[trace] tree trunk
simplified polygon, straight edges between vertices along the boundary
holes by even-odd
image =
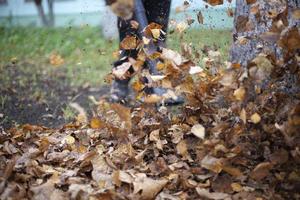
[[[236,6],[234,24],[233,40],[234,42],[231,49],[231,61],[234,63],[238,63],[245,66],[255,58],[258,54],[263,53],[274,58],[274,60],[279,60],[282,62],[286,62],[286,51],[278,41],[284,37],[289,37],[283,34],[288,34],[289,31],[293,30],[297,36],[293,39],[298,39],[299,35],[299,19],[293,18],[293,11],[300,7],[300,0],[280,0],[276,1],[256,0],[236,0]],[[293,54],[297,52],[295,50],[299,48],[297,44],[293,50]]]
[[[49,22],[48,21],[42,5],[42,0],[34,0],[36,6],[38,11],[38,14],[41,20],[43,26],[48,26],[49,24]]]
[[[54,11],[54,7],[53,3],[54,5],[54,0],[47,0],[48,4],[49,12],[49,26],[53,27],[55,24]]]

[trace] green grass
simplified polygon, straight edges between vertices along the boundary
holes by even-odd
[[[63,71],[71,84],[76,86],[88,83],[94,86],[98,86],[103,83],[103,78],[110,70],[111,64],[114,60],[112,55],[114,51],[118,50],[118,41],[115,40],[111,41],[104,39],[99,28],[84,26],[76,28],[56,28],[52,29],[46,28],[0,28],[0,76],[1,76],[1,70],[6,70],[5,66],[13,60],[24,63],[29,63],[35,67],[30,68],[26,67],[26,74],[31,73],[34,77],[35,71],[43,71],[43,73],[49,73],[59,70]],[[177,34],[172,34],[169,36],[168,43],[169,48],[180,50],[180,42],[192,43],[195,48],[199,49],[206,45],[217,45],[225,59],[227,57],[230,44],[230,31],[222,30],[189,30],[182,38]],[[49,64],[49,57],[53,51],[61,55],[65,62],[62,66],[56,67]],[[2,82],[4,78],[9,79],[9,77],[1,77]]]

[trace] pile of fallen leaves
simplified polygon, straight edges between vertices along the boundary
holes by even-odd
[[[300,199],[300,192],[300,108],[299,93],[292,93],[293,88],[300,88],[299,81],[291,85],[276,72],[277,65],[264,55],[258,55],[247,68],[237,64],[229,64],[225,67],[220,61],[218,52],[209,50],[205,59],[206,67],[199,67],[192,60],[197,58],[197,53],[188,45],[183,45],[181,54],[166,48],[150,54],[143,47],[150,42],[158,42],[162,33],[160,25],[150,24],[146,31],[148,36],[140,40],[136,38],[126,38],[121,45],[123,49],[140,49],[137,59],[130,58],[111,73],[118,78],[137,77],[132,85],[137,94],[137,99],[145,102],[141,106],[130,108],[117,104],[111,104],[101,99],[98,103],[97,113],[87,124],[79,121],[67,125],[60,129],[49,129],[45,127],[25,125],[0,132],[0,199],[168,199],[172,200],[187,199]],[[185,94],[186,102],[181,111],[176,113],[164,106],[154,106],[166,98],[175,98],[179,92]],[[142,66],[147,59],[158,59],[157,67],[162,75],[151,76]],[[165,97],[145,94],[143,88],[161,86],[170,90]],[[293,44],[287,42],[299,38],[299,33],[285,35],[281,41],[288,47]],[[141,81],[145,75],[149,81],[147,84]],[[182,30],[182,25],[177,25],[178,32]]]

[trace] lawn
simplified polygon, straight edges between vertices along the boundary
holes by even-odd
[[[77,28],[70,27],[68,28],[57,28],[53,29],[37,28],[0,28],[0,45],[1,49],[0,54],[0,70],[6,70],[4,66],[13,61],[33,64],[32,71],[32,75],[37,70],[51,71],[56,70],[64,71],[68,80],[70,81],[72,85],[78,86],[87,83],[94,86],[98,86],[103,83],[103,78],[110,70],[111,64],[114,60],[113,53],[118,50],[118,44],[117,40],[107,40],[102,36],[100,28],[85,26]],[[182,38],[177,34],[170,34],[168,41],[168,47],[179,51],[181,42],[191,43],[195,49],[201,49],[205,45],[216,45],[226,60],[231,39],[230,31],[226,30],[205,30],[189,30]],[[54,53],[59,55],[64,59],[64,64],[58,67],[55,67],[49,64],[49,57]]]
[[[108,87],[103,85],[105,75],[109,73],[111,69],[111,64],[114,60],[113,53],[118,50],[118,40],[104,40],[100,29],[92,27],[85,26],[78,28],[57,28],[53,29],[37,28],[0,28],[0,86],[0,126],[9,127],[12,125],[28,123],[33,124],[39,124],[52,127],[56,127],[72,120],[75,116],[75,112],[70,106],[70,102],[76,102],[85,108],[88,113],[92,113],[94,108],[88,96],[93,96],[97,99],[108,94]],[[205,45],[218,47],[223,57],[223,61],[227,59],[228,51],[230,44],[230,31],[222,30],[190,30],[181,37],[175,33],[169,35],[168,44],[169,48],[180,51],[180,45],[182,42],[191,43],[194,48],[200,51]],[[55,53],[54,62],[51,64],[50,59]],[[61,64],[56,66],[55,63]]]

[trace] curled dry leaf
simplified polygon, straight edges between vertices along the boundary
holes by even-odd
[[[65,141],[63,142],[69,145],[71,145],[75,143],[75,138],[70,135],[69,135],[65,137],[63,141]]]

